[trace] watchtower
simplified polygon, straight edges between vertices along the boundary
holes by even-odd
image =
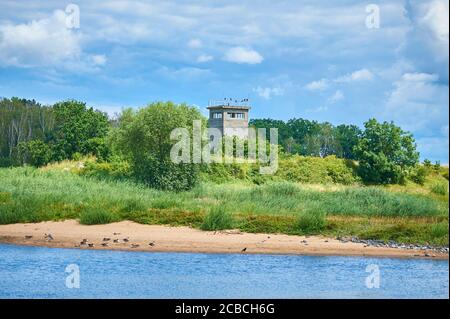
[[[209,109],[209,127],[219,129],[223,136],[236,136],[240,138],[248,138],[248,113],[251,108],[250,106],[249,99],[241,99],[241,100],[230,98],[225,98],[222,100],[210,100],[207,108]]]

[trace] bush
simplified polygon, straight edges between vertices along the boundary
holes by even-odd
[[[446,195],[448,192],[448,185],[445,183],[433,183],[435,184],[431,185],[431,191],[436,194],[441,195]]]
[[[230,213],[225,212],[224,207],[214,207],[211,211],[205,218],[201,226],[201,230],[218,230],[229,229],[233,228],[233,219]]]
[[[110,157],[111,153],[110,149],[106,142],[106,138],[104,137],[93,137],[95,138],[88,139],[85,144],[83,150],[85,155],[86,154],[92,154],[100,160],[106,160]]]
[[[0,156],[0,167],[9,167],[13,165],[13,164],[12,160],[8,157],[4,157]]]
[[[305,183],[317,183],[324,184],[328,183],[351,184],[359,182],[359,178],[356,174],[353,166],[353,162],[339,159],[334,156],[329,156],[325,158],[315,157],[307,157],[296,155],[280,160],[278,169],[276,176],[289,181]]]
[[[422,185],[425,183],[428,172],[427,168],[424,166],[416,166],[412,171],[409,176],[410,179],[417,184]]]
[[[87,176],[101,178],[108,178],[121,180],[130,178],[132,175],[132,173],[130,165],[127,161],[119,159],[115,159],[110,162],[86,162],[85,166],[81,172],[82,175]]]
[[[176,164],[168,160],[161,161],[154,158],[148,158],[144,160],[137,160],[133,165],[133,171],[136,178],[138,180],[150,187],[163,190],[176,191],[182,191],[189,190],[197,184],[198,180],[198,167],[194,164],[183,164],[185,163]]]
[[[52,157],[52,153],[51,149],[47,144],[40,140],[32,140],[27,142],[22,142],[18,144],[18,155],[22,164],[29,164],[33,166],[39,167],[45,165],[50,162]]]

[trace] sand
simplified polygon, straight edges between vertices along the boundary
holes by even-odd
[[[411,258],[423,258],[448,259],[448,254],[439,253],[432,251],[412,250],[378,247],[367,247],[363,244],[350,242],[343,243],[335,239],[316,236],[297,236],[278,234],[260,234],[242,233],[237,230],[225,231],[203,231],[186,227],[174,227],[158,225],[145,225],[127,221],[101,225],[82,225],[74,220],[65,220],[67,221],[0,225],[0,242],[22,245],[88,249],[128,250],[152,252],[182,252],[217,253],[272,254],[320,255],[359,256]],[[52,239],[45,238],[45,234],[51,234]],[[82,244],[83,239],[86,239],[88,244]],[[93,244],[90,248],[89,244]]]

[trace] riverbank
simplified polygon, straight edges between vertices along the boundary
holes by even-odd
[[[303,236],[276,234],[264,234],[244,233],[237,230],[221,231],[203,231],[187,227],[176,227],[157,225],[146,225],[128,221],[97,225],[83,225],[74,220],[55,222],[25,223],[0,225],[0,242],[21,245],[89,249],[128,250],[155,252],[186,252],[209,253],[276,254],[315,255],[360,256],[408,258],[419,258],[448,259],[448,254],[438,252],[430,250],[404,249],[368,246],[362,243],[344,242],[336,239],[319,236]]]

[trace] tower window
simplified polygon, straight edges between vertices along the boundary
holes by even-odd
[[[222,117],[222,113],[218,112],[214,112],[212,115],[212,118],[215,119],[221,119]]]
[[[229,111],[228,116],[231,119],[244,119],[244,113],[240,113],[230,112]]]

